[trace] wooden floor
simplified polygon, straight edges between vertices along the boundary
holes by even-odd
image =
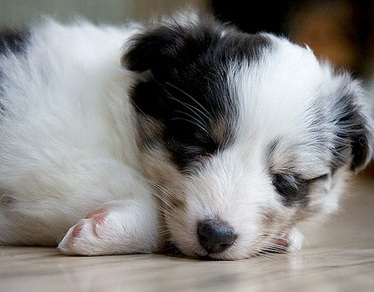
[[[308,291],[348,291],[352,292],[374,291],[374,179],[362,176],[350,189],[343,205],[344,210],[323,227],[307,229],[307,243],[303,251],[293,255],[275,255],[270,258],[257,258],[233,262],[215,261],[202,261],[184,258],[159,255],[141,255],[90,257],[72,257],[62,256],[52,248],[0,247],[0,291],[129,291],[275,291],[279,292]]]

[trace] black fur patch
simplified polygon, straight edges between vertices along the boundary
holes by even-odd
[[[338,114],[337,118],[335,122],[337,131],[336,134],[336,138],[334,142],[335,146],[335,160],[333,167],[337,168],[347,160],[346,156],[344,154],[344,150],[350,147],[351,149],[352,160],[351,165],[351,170],[356,170],[362,167],[365,163],[369,154],[369,139],[373,139],[372,135],[366,126],[367,122],[364,116],[361,115],[361,111],[355,103],[355,98],[347,94],[341,97],[337,104]]]
[[[136,85],[132,92],[132,100],[139,114],[151,117],[163,125],[163,132],[159,133],[163,146],[170,152],[175,163],[182,170],[186,170],[190,165],[223,149],[232,143],[234,138],[236,120],[238,113],[235,89],[227,83],[227,73],[232,63],[250,62],[258,58],[263,48],[270,44],[266,37],[258,35],[248,35],[225,27],[210,20],[203,19],[199,24],[179,25],[166,25],[150,29],[134,38],[130,43],[130,48],[123,58],[123,64],[130,70],[141,72],[148,71],[148,79]]]
[[[29,37],[29,33],[25,28],[20,30],[6,30],[0,31],[0,54],[6,55],[10,53],[24,53]],[[5,112],[5,105],[1,102],[3,93],[4,94],[2,85],[4,81],[5,75],[0,66],[0,121],[2,116]]]
[[[319,129],[320,131],[316,133],[315,141],[319,141],[321,145],[330,145],[334,146],[330,150],[332,154],[332,159],[330,162],[331,173],[333,173],[342,166],[347,164],[351,161],[350,167],[352,171],[360,170],[366,163],[372,151],[373,131],[365,115],[363,115],[362,110],[356,102],[356,93],[348,92],[344,85],[337,93],[332,109],[324,115],[320,114],[326,112],[326,108],[321,108],[320,104],[315,104],[315,115],[318,117],[311,126],[312,129]],[[327,123],[333,125],[334,133],[333,139],[330,138],[330,132],[327,137],[320,134],[326,130],[320,127]]]
[[[8,30],[0,31],[0,54],[15,53],[23,53],[25,50],[29,37],[30,32],[26,29],[21,29],[17,30]]]

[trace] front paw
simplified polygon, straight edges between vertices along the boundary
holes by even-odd
[[[117,254],[148,253],[154,251],[156,247],[156,232],[157,226],[154,225],[156,221],[152,214],[145,214],[141,207],[136,204],[124,203],[112,203],[90,213],[86,217],[70,228],[59,244],[58,249],[63,253],[69,255],[100,255]]]
[[[289,231],[282,234],[273,239],[270,245],[263,249],[262,252],[269,253],[274,253],[295,252],[300,251],[303,245],[304,237],[302,233],[296,228],[294,227],[289,230]]]
[[[70,228],[59,244],[58,248],[62,253],[72,255],[95,255],[110,252],[106,246],[111,232],[106,232],[110,234],[105,234],[105,230],[109,230],[112,221],[110,217],[108,217],[108,211],[106,208],[102,208],[90,213],[86,217]]]
[[[293,227],[288,231],[283,238],[279,239],[277,243],[284,246],[285,250],[289,252],[296,252],[301,250],[303,245],[304,240],[304,236],[303,235],[297,228]]]

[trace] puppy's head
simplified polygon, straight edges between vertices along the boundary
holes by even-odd
[[[155,188],[169,238],[183,253],[192,256],[207,256],[218,259],[238,259],[255,255],[264,250],[290,247],[290,232],[296,223],[311,217],[329,214],[337,208],[338,198],[350,173],[360,170],[368,163],[372,153],[372,130],[363,100],[360,85],[345,73],[336,75],[328,65],[319,63],[309,49],[292,44],[285,39],[266,34],[248,35],[205,18],[193,17],[189,20],[184,19],[147,28],[133,38],[123,59],[123,63],[129,70],[138,72],[140,76],[131,93],[138,124],[138,142],[143,154],[144,165]]]

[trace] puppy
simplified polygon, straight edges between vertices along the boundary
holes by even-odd
[[[56,245],[63,254],[97,255],[160,252],[172,244],[186,256],[227,260],[243,259],[269,251],[298,251],[302,245],[302,235],[296,228],[298,221],[322,219],[337,209],[340,197],[350,176],[365,167],[371,158],[373,150],[373,127],[360,83],[344,72],[335,72],[330,65],[317,60],[310,49],[293,44],[285,38],[263,33],[250,35],[218,22],[211,17],[185,12],[168,19],[146,25],[130,24],[123,27],[98,26],[82,21],[63,25],[50,20],[18,30],[1,33],[0,49],[0,244],[5,245]]]

